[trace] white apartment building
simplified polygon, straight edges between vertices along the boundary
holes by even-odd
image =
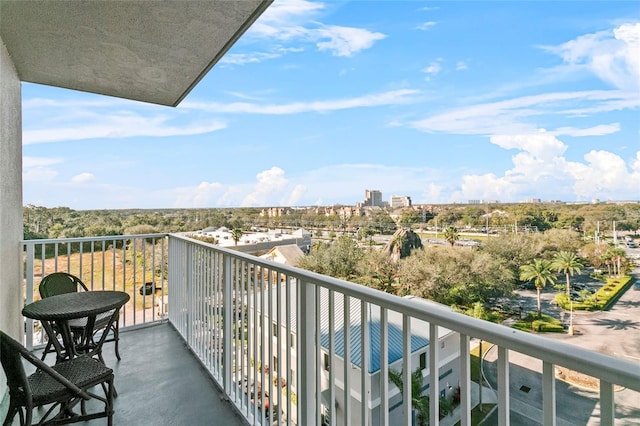
[[[390,204],[393,209],[405,207],[411,207],[412,205],[411,197],[407,196],[392,196],[390,199]]]
[[[371,424],[379,424],[381,400],[381,317],[379,308],[370,306],[363,316],[361,300],[349,299],[349,313],[348,342],[350,363],[349,372],[351,425],[362,424],[361,411],[362,357],[362,318],[369,318],[365,323],[368,337],[366,387],[369,391]],[[345,331],[345,298],[339,293],[330,304],[328,289],[322,288],[320,292],[320,345],[321,391],[323,420],[327,425],[332,414],[338,419],[337,425],[343,425],[345,402]],[[289,371],[293,382],[288,384],[295,393],[298,380],[296,371],[297,361],[295,320],[291,322],[290,335],[287,335],[286,320],[286,310],[278,303],[277,286],[273,285],[270,292],[271,306],[268,312],[268,295],[264,295],[265,309],[253,305],[250,299],[247,304],[251,322],[254,315],[262,316],[261,324],[272,324],[258,330],[259,341],[255,342],[257,355],[265,355],[253,357],[262,366],[268,366],[272,374],[284,377]],[[439,366],[440,392],[442,396],[449,395],[459,384],[459,334],[440,327],[437,341],[440,346]],[[428,393],[429,372],[429,324],[415,319],[411,324],[411,372],[420,367],[423,373],[424,391]],[[400,313],[388,310],[387,330],[388,340],[388,362],[389,370],[401,371],[403,350],[403,319]],[[390,424],[396,424],[402,417],[402,396],[394,385],[388,382],[388,403]],[[295,286],[292,282],[289,286],[291,300],[295,300]],[[280,283],[280,298],[285,297],[287,285]],[[292,305],[289,315],[292,320],[298,315]],[[335,385],[331,391],[330,371],[333,371]],[[334,346],[333,355],[331,349],[332,341]],[[280,305],[280,315],[276,314]],[[424,300],[426,304],[435,303]]]

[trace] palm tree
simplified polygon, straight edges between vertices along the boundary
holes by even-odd
[[[537,307],[538,317],[541,318],[541,290],[545,287],[547,283],[552,284],[556,282],[557,278],[553,273],[551,263],[545,260],[535,259],[533,263],[527,264],[520,267],[520,280],[525,281],[529,281],[533,280],[537,290]]]
[[[240,228],[236,228],[231,231],[231,236],[234,241],[234,245],[237,246],[238,243],[241,238],[242,238],[243,232]]]
[[[559,251],[554,257],[551,263],[551,268],[556,270],[565,274],[566,280],[566,293],[568,297],[570,293],[570,277],[575,273],[579,273],[584,267],[575,254],[567,251]]]
[[[453,247],[455,243],[459,238],[458,229],[453,226],[449,226],[445,229],[444,234],[444,239]]]
[[[411,387],[412,409],[416,411],[417,422],[419,426],[424,426],[429,424],[429,413],[430,409],[429,396],[424,393],[422,371],[419,366],[411,375]],[[399,390],[402,396],[404,384],[403,377],[403,371],[399,371],[389,370],[389,379]],[[439,403],[440,415],[447,415],[453,413],[453,407],[451,403],[444,398],[440,398]]]
[[[402,257],[402,253],[404,244],[405,244],[406,236],[403,234],[396,233],[392,238],[389,243],[389,251],[391,255],[392,260],[396,262]]]
[[[623,249],[617,248],[612,248],[607,251],[608,258],[609,258],[613,267],[614,275],[618,276],[622,275],[622,268],[623,260],[626,264],[626,253]]]

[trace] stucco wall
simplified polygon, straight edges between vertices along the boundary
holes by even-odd
[[[22,201],[22,191],[21,98],[21,84],[11,59],[2,39],[0,37],[0,329],[15,337],[22,336],[22,317],[20,313],[23,302],[21,294],[20,254],[19,243],[23,236]],[[0,418],[4,418],[6,407],[6,379],[0,369]]]

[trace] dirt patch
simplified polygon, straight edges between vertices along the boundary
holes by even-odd
[[[572,385],[588,390],[599,391],[600,380],[596,378],[562,367],[555,367],[556,378]],[[619,391],[624,389],[622,386],[614,386],[614,391]]]

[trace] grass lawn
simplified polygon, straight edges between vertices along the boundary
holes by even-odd
[[[473,408],[471,412],[471,426],[477,426],[482,421],[493,408],[496,404],[483,404],[483,409],[481,412],[479,405]],[[456,426],[460,426],[460,420],[454,425]]]
[[[565,332],[562,324],[559,320],[548,315],[543,314],[539,318],[536,312],[529,312],[525,318],[515,323],[512,327],[519,330],[530,332],[530,331],[545,332]]]

